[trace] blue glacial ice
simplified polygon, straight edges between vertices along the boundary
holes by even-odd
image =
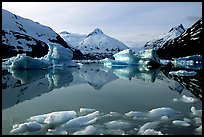
[[[139,51],[138,53],[134,53],[131,49],[127,49],[113,55],[113,56],[115,59],[116,60],[106,58],[106,59],[101,60],[102,64],[103,62],[105,66],[125,66],[140,65],[144,65],[146,66],[150,64],[151,63],[155,63],[160,64],[160,60],[156,53],[156,51],[152,49],[144,50]]]
[[[59,44],[57,44],[49,43],[49,49],[48,54],[43,57],[39,58],[34,58],[27,56],[25,55],[27,54],[19,54],[15,57],[10,58],[6,61],[2,63],[2,66],[7,66],[12,69],[46,69],[58,66],[79,66],[74,62],[72,60],[73,54],[71,50],[68,49],[63,47]]]

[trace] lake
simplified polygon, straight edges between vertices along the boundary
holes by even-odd
[[[161,67],[156,69],[148,70],[137,66],[133,67],[106,67],[101,64],[95,63],[90,64],[84,64],[79,67],[65,68],[57,68],[49,70],[2,70],[2,135],[15,134],[37,134],[41,135],[46,134],[96,134],[101,135],[120,134],[124,135],[151,134],[186,135],[202,135],[202,115],[199,114],[202,109],[202,76],[200,71],[194,76],[181,76],[169,75],[169,71],[174,68],[165,68]],[[23,126],[18,125],[28,122],[31,117],[36,116],[42,117],[46,114],[54,112],[61,112],[66,111],[72,118],[59,117],[52,121],[52,120],[32,126]]]

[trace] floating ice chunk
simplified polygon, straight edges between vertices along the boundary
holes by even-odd
[[[63,129],[71,128],[80,126],[85,125],[92,124],[96,122],[97,118],[98,114],[99,116],[99,111],[95,111],[95,112],[88,114],[87,115],[78,117],[70,120],[64,124],[62,126]]]
[[[124,50],[119,52],[113,55],[115,59],[115,60],[123,62],[126,62],[128,64],[136,64],[138,61],[138,57],[137,59],[131,49],[126,49]]]
[[[52,113],[49,115],[48,116],[44,121],[44,123],[45,123],[51,126],[57,126],[67,122],[69,120],[76,117],[76,112],[74,111],[63,111],[61,112],[56,112]]]
[[[161,119],[163,121],[167,121],[168,119],[168,117],[166,116],[162,116]]]
[[[27,56],[24,54],[20,55],[19,53],[12,63],[10,67],[12,68],[10,69],[41,69],[48,68],[50,64],[49,63],[39,59],[34,58]]]
[[[126,133],[122,130],[120,129],[110,129],[112,130],[108,130],[106,134],[111,135],[122,135]]]
[[[107,123],[105,123],[105,126],[110,129],[125,129],[130,127],[131,126],[130,123],[126,122],[124,122],[120,120],[117,121],[116,119],[115,121],[111,121]]]
[[[180,71],[170,71],[169,74],[172,75],[185,76],[195,76],[197,73],[194,71],[178,70]]]
[[[197,132],[201,132],[202,134],[202,125],[200,126],[194,130]]]
[[[189,97],[185,95],[184,94],[180,100],[187,103],[194,103],[198,101],[198,100],[192,97]]]
[[[60,111],[58,112],[53,112],[45,114],[33,116],[28,119],[28,121],[35,121],[42,124],[51,124],[55,125],[56,124],[65,123],[65,121],[69,121],[67,120],[74,118],[76,116],[76,112],[74,111]]]
[[[192,106],[191,108],[191,112],[194,113],[192,114],[200,117],[202,117],[202,110],[196,110],[194,106]]]
[[[140,135],[164,135],[161,131],[157,131],[153,129],[147,129]]]
[[[179,120],[176,120],[172,121],[173,124],[179,126],[190,126],[190,124],[185,121]]]
[[[96,128],[94,126],[90,125],[88,126],[83,130],[75,132],[73,135],[91,135],[95,134],[96,130]]]
[[[32,132],[40,130],[42,127],[42,125],[34,121],[33,122],[29,122],[21,124],[14,126],[12,130],[9,132],[12,134],[21,134],[27,132]]]
[[[27,129],[25,125],[26,124],[20,124],[9,132],[12,134],[19,134],[23,133],[27,131]]]
[[[150,110],[148,114],[149,117],[160,117],[165,116],[169,117],[180,114],[181,112],[175,110],[171,108],[165,107],[160,107],[162,108],[158,108]]]
[[[141,134],[145,132],[145,130],[150,129],[154,129],[158,127],[158,125],[162,122],[158,121],[154,121],[156,122],[150,122],[146,123],[142,126],[140,128],[138,132],[138,134]]]
[[[55,130],[51,129],[48,129],[48,132],[45,134],[50,135],[68,135],[68,132],[64,130],[63,131],[59,131],[54,129]]]
[[[95,109],[87,108],[80,108],[80,113],[90,113],[96,111]]]
[[[194,120],[196,124],[202,124],[202,121],[200,117],[195,117]]]
[[[190,123],[192,121],[190,119],[186,118],[182,119],[186,122]]]
[[[189,103],[194,103],[198,101],[198,100],[193,97],[189,97],[185,95],[184,95],[179,99],[174,98],[173,101],[174,102],[180,102],[178,101],[182,102]]]
[[[111,112],[107,115],[110,116],[120,116],[121,114],[117,112]]]
[[[127,116],[138,117],[142,117],[143,118],[147,116],[146,113],[138,111],[131,111],[125,114]]]

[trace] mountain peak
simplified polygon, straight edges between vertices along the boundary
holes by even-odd
[[[169,32],[178,31],[182,33],[186,30],[185,29],[182,24],[180,24],[172,28]]]
[[[63,31],[58,34],[60,34],[65,35],[70,34],[70,33],[66,31]]]
[[[87,35],[87,37],[91,36],[92,35],[101,34],[105,34],[98,28],[96,28],[96,29]]]

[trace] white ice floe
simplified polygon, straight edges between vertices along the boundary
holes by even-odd
[[[190,123],[192,121],[190,119],[186,118],[182,119],[186,122]]]
[[[180,71],[170,71],[169,74],[172,75],[185,76],[195,76],[197,73],[194,71],[178,70]]]
[[[52,126],[57,126],[67,122],[69,120],[76,117],[76,112],[74,111],[61,111],[63,112],[58,112],[52,113],[49,115],[48,116],[44,121],[45,124]]]
[[[202,124],[202,121],[200,117],[196,117],[192,120],[196,123],[194,124]]]
[[[48,68],[50,66],[49,62],[44,61],[39,59],[30,57],[25,55],[26,54],[18,54],[14,60],[12,57],[13,61],[10,66],[11,69],[41,69]]]
[[[78,127],[80,126],[92,124],[96,122],[97,118],[98,114],[99,116],[99,111],[95,111],[95,112],[88,114],[87,115],[78,117],[70,120],[64,124],[62,125],[62,129],[72,128],[74,127]]]
[[[45,114],[33,116],[28,119],[28,121],[35,121],[42,124],[49,124],[54,126],[57,125],[64,123],[71,119],[76,117],[76,112],[74,111],[61,111],[57,112],[53,112]]]
[[[161,131],[157,131],[153,129],[147,129],[140,135],[164,135]]]
[[[32,122],[28,122],[21,124],[13,126],[13,129],[9,132],[12,134],[21,134],[27,132],[34,132],[40,130],[42,127],[42,125],[34,121]]]
[[[96,111],[95,109],[89,108],[80,108],[80,113],[90,113]]]
[[[184,95],[179,99],[174,98],[173,101],[174,102],[181,102],[190,103],[194,103],[198,101],[199,100],[193,97],[189,97],[185,95]]]
[[[119,120],[116,120],[112,121],[105,123],[105,126],[110,129],[125,129],[130,127],[131,126],[130,123]]]
[[[120,129],[119,129],[109,129],[106,133],[106,134],[111,135],[122,135],[126,133],[122,130]]]
[[[194,130],[197,132],[198,132],[202,133],[202,125],[200,126]]]
[[[132,118],[136,120],[141,119],[147,119],[147,114],[145,112],[135,111],[131,111],[129,112],[124,115],[134,117]]]
[[[190,126],[190,124],[188,122],[180,120],[176,120],[172,121],[173,124],[177,126]]]
[[[181,112],[175,110],[171,108],[165,107],[160,107],[162,108],[158,108],[150,110],[148,114],[146,114],[150,117],[161,118],[163,116],[171,117],[172,116],[180,114]]]
[[[191,108],[191,113],[192,111],[193,115],[197,116],[202,117],[202,110],[196,110],[196,109],[193,105]]]
[[[146,131],[144,130],[150,129],[154,129],[158,127],[161,122],[160,121],[156,121],[154,122],[148,122],[141,126],[138,132],[138,134],[142,134]]]
[[[4,66],[5,65],[9,66],[9,68],[14,69],[46,69],[57,66],[79,66],[74,62],[72,60],[73,55],[72,51],[67,48],[62,47],[60,44],[57,44],[49,43],[49,49],[48,54],[43,57],[39,58],[33,58],[24,54],[19,54],[15,57],[13,57],[4,62]]]
[[[92,125],[87,126],[84,130],[83,130],[75,132],[73,135],[94,135],[96,132],[96,128]]]

